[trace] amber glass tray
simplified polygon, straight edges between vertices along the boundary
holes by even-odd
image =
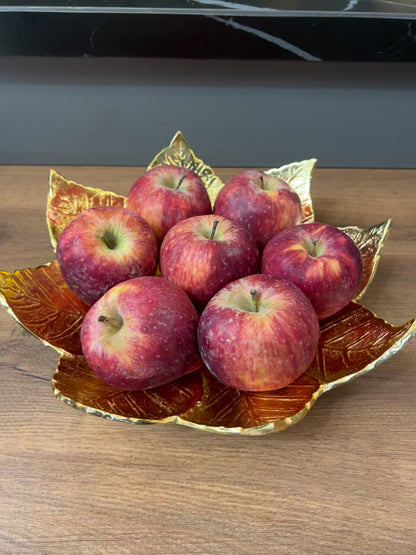
[[[358,297],[338,313],[321,322],[321,335],[316,359],[303,375],[287,387],[266,393],[248,393],[232,389],[218,382],[204,367],[167,385],[145,391],[127,392],[106,385],[91,371],[82,355],[79,333],[82,320],[88,309],[64,284],[56,261],[39,267],[0,273],[0,301],[19,323],[44,343],[60,353],[60,359],[52,380],[53,394],[68,405],[104,418],[135,423],[173,423],[218,433],[258,435],[281,430],[300,421],[323,393],[369,371],[399,351],[416,332],[416,319],[397,326],[387,323],[358,302],[370,284],[376,271],[381,251],[390,231],[391,220],[363,229],[354,226],[341,228],[354,240],[361,252],[364,266],[364,275]],[[47,207],[47,220],[51,241],[54,248],[60,233],[70,221],[86,208],[102,205],[124,205],[125,198],[112,192],[93,189],[68,180],[51,170]],[[155,157],[149,168],[165,163],[183,166],[194,170],[201,176],[213,201],[222,184],[212,169],[195,156],[182,134],[178,132],[170,144]],[[313,221],[314,215],[309,183],[317,160],[312,159],[268,170],[290,184],[298,193],[302,201],[304,222]]]

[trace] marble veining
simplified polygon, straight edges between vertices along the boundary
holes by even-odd
[[[396,56],[406,49],[409,42],[413,42],[416,46],[416,32],[414,22],[410,21],[407,25],[407,31],[401,35],[400,35],[383,51],[379,51],[379,54],[383,55],[385,61],[390,61],[392,56]]]
[[[239,10],[250,11],[255,10],[256,12],[260,10],[265,12],[270,11],[274,9],[265,7],[260,7],[257,5],[243,4],[235,2],[216,0],[195,0],[195,3],[200,4],[205,6],[206,5],[218,7],[225,8],[233,10]]]
[[[232,27],[235,29],[244,31],[252,34],[261,39],[278,46],[288,51],[305,60],[312,61],[322,61],[321,58],[315,56],[295,45],[294,45],[283,39],[260,30],[248,25],[243,25],[237,22],[232,18],[225,18],[210,16],[214,20],[223,23]]]
[[[343,10],[343,11],[347,11],[351,10],[355,8],[359,2],[359,0],[350,0],[347,5]]]

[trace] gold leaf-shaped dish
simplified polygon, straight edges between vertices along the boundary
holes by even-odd
[[[82,355],[79,334],[81,324],[88,307],[76,298],[64,283],[56,261],[43,266],[11,272],[0,272],[0,301],[19,323],[44,343],[57,351],[61,357],[52,381],[55,396],[71,406],[102,417],[135,423],[175,423],[213,432],[222,433],[256,435],[279,431],[299,421],[323,393],[369,371],[401,349],[416,332],[416,319],[394,327],[355,302],[321,323],[321,336],[315,360],[303,375],[287,387],[266,393],[251,393],[234,390],[218,382],[204,367],[166,386],[144,391],[130,392],[115,389],[99,380],[90,369]],[[102,205],[124,205],[125,198],[110,191],[94,189],[69,181],[52,170],[47,204],[47,219],[52,245],[56,247],[56,240],[62,230],[74,217],[87,208]],[[364,268],[363,280],[357,299],[361,297],[373,279],[382,249],[391,227],[391,220],[365,229],[354,227],[341,228],[355,241],[362,255]],[[168,147],[155,157],[149,168],[165,163],[179,165],[193,169],[203,178],[213,201],[222,184],[211,169],[196,157],[181,133],[177,133]],[[304,222],[313,220],[313,208],[310,193],[310,180],[317,160],[313,159],[267,170],[288,182],[295,188],[302,200]]]
[[[310,159],[285,165],[279,168],[274,168],[266,171],[267,174],[273,175],[281,179],[290,185],[296,192],[301,200],[302,208],[302,223],[305,223],[313,221],[314,215],[312,204],[312,200],[310,192],[310,182],[317,163],[317,159]]]
[[[66,352],[77,354],[82,354],[80,339],[80,327],[88,307],[72,293],[63,281],[59,270],[58,263],[55,261],[51,263],[37,268],[20,270],[12,273],[0,271],[0,301],[23,326],[46,345],[52,347],[61,353]]]
[[[202,380],[199,372],[194,372],[163,386],[143,391],[128,391],[118,390],[102,382],[91,370],[82,356],[65,355],[60,358],[59,364],[52,381],[55,394],[57,398],[74,407],[104,417],[134,422],[157,421],[166,421],[186,412],[194,406],[201,399],[203,391]]]
[[[381,251],[390,233],[392,223],[390,218],[380,224],[363,230],[355,226],[343,227],[339,228],[350,237],[356,244],[360,250],[363,263],[363,276],[359,291],[355,300],[359,299],[363,296],[374,276],[379,262]]]
[[[84,186],[73,181],[67,180],[61,175],[55,171],[51,169],[49,181],[49,190],[47,198],[47,221],[49,233],[52,245],[55,249],[58,237],[64,228],[77,216],[86,209],[98,206],[124,206],[125,202],[125,198],[110,191],[104,191]]]

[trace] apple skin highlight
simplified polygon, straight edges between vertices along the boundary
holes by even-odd
[[[98,300],[105,292],[118,283],[134,277],[155,274],[158,261],[158,247],[154,234],[145,220],[138,215],[122,207],[106,206],[87,209],[74,219],[60,234],[57,241],[57,258],[61,274],[65,282],[77,297],[90,306]]]
[[[186,292],[198,308],[205,306],[212,296],[226,284],[241,277],[255,273],[258,269],[259,261],[259,254],[255,241],[247,230],[220,216],[212,215],[197,216],[182,221],[172,227],[163,240],[160,251],[160,267],[162,277],[177,284]]]
[[[193,216],[212,213],[211,202],[204,184],[199,176],[191,170],[180,167],[168,165],[161,165],[145,172],[133,185],[127,197],[126,207],[142,216],[148,222],[154,233],[159,244],[161,243],[168,230],[180,221]]]
[[[285,182],[260,170],[247,170],[232,177],[219,192],[214,204],[213,212],[231,220],[247,229],[255,239],[261,250],[275,234],[286,228],[301,223],[302,208],[300,199],[296,192]]]
[[[310,302],[298,288],[288,281],[258,274],[239,279],[229,284],[219,291],[207,305],[201,316],[198,328],[198,344],[203,361],[212,374],[221,382],[233,388],[248,391],[265,391],[279,389],[291,383],[307,369],[315,357],[320,332],[317,316]]]
[[[177,286],[161,278],[151,276],[135,278],[121,283],[112,288],[91,307],[84,319],[81,329],[81,342],[84,355],[91,369],[105,382],[118,389],[133,390],[146,389],[166,384],[200,367],[202,363],[197,347],[196,334],[199,315],[186,294]]]
[[[340,230],[328,224],[316,222],[297,226],[283,231],[274,237],[266,246],[262,254],[261,269],[262,273],[287,279],[301,289],[311,302],[321,320],[337,312],[349,303],[357,293],[362,280],[363,266],[360,252],[353,240]]]

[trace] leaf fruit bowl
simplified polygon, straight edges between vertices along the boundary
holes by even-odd
[[[396,327],[378,317],[358,302],[369,286],[375,274],[382,249],[391,228],[391,220],[363,229],[354,226],[340,228],[353,239],[361,252],[364,270],[360,290],[356,298],[343,309],[320,323],[320,337],[317,354],[311,366],[295,381],[282,389],[258,393],[244,392],[230,388],[217,381],[205,367],[163,386],[141,391],[125,391],[116,389],[102,382],[89,368],[83,356],[80,341],[80,326],[89,307],[77,298],[64,283],[56,260],[42,266],[10,272],[0,271],[0,301],[16,320],[43,343],[61,354],[58,366],[52,378],[53,395],[68,405],[103,418],[140,424],[151,423],[174,423],[216,433],[258,435],[280,431],[302,419],[322,394],[369,371],[395,354],[416,334],[416,318]],[[60,232],[82,211],[93,206],[124,206],[126,198],[109,191],[90,188],[68,180],[51,170],[47,207],[47,222],[51,241],[54,249]],[[182,134],[178,132],[170,144],[155,157],[148,169],[163,164],[182,166],[195,171],[204,182],[212,203],[223,184],[212,169],[195,156]],[[271,169],[267,172],[285,180],[298,194],[302,203],[302,223],[313,221],[314,215],[309,183],[317,161],[311,159]]]

